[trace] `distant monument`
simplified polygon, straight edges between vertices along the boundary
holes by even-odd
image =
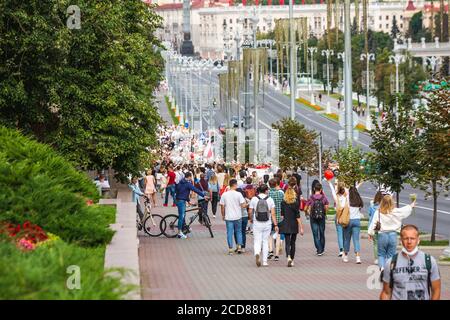
[[[189,56],[193,56],[194,54],[194,48],[191,40],[190,15],[190,0],[183,0],[183,31],[184,39],[181,46],[181,54],[184,55]]]

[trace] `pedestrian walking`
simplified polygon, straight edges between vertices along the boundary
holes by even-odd
[[[319,93],[318,96],[320,103],[322,100],[322,95],[323,94]]]
[[[182,231],[185,224],[186,202],[190,202],[190,192],[192,191],[200,196],[204,197],[208,195],[208,193],[197,188],[192,184],[193,180],[192,173],[187,171],[184,176],[176,186],[176,192],[175,190],[176,198],[176,204],[178,208],[178,227],[179,231],[178,238],[186,239],[187,238]]]
[[[379,298],[382,300],[440,300],[441,290],[441,279],[438,265],[434,257],[419,250],[420,237],[418,228],[413,225],[406,225],[401,228],[400,235],[401,242],[403,247],[401,252],[395,254],[387,260],[384,266],[383,279],[383,288]]]
[[[147,174],[145,178],[145,195],[152,200],[153,206],[154,207],[156,207],[156,175],[155,170],[147,170]]]
[[[243,196],[246,203],[246,207],[242,208],[241,209],[242,216],[241,221],[241,228],[242,238],[241,253],[245,253],[246,243],[246,232],[248,224],[248,205],[251,199],[247,199],[245,191],[242,186],[237,188],[237,191],[241,193]],[[235,240],[237,243],[237,236],[235,232]],[[237,249],[234,251],[237,252]]]
[[[167,207],[168,203],[169,192],[172,197],[173,201],[173,205],[171,206],[175,207],[176,205],[175,200],[176,202],[175,185],[175,181],[176,175],[173,169],[173,167],[169,166],[168,171],[168,180],[165,195],[165,200],[163,206]]]
[[[322,185],[319,183],[315,183],[313,191],[314,192],[308,200],[306,204],[305,210],[310,217],[310,222],[313,235],[314,243],[316,250],[316,254],[321,257],[324,253],[325,247],[325,235],[326,213],[329,206],[329,202],[322,190]]]
[[[335,203],[336,209],[335,224],[337,236],[339,251],[338,257],[342,257],[344,250],[344,241],[343,226],[339,222],[339,218],[344,214],[349,215],[348,191],[345,187],[345,184],[342,182],[338,182],[335,190],[333,185],[330,181],[329,184]]]
[[[285,236],[285,248],[287,260],[287,267],[294,267],[294,262],[296,247],[296,240],[298,232],[303,236],[304,232],[299,209],[299,202],[296,191],[294,189],[290,184],[284,195],[283,200],[281,204],[281,215],[283,219],[279,224],[279,233]]]
[[[165,194],[165,192],[167,185],[167,173],[165,169],[163,168],[162,168],[159,174],[160,176],[160,190],[159,190],[161,195],[161,199],[163,199]]]
[[[268,195],[273,201],[275,205],[275,214],[276,220],[273,221],[272,226],[271,234],[269,238],[269,252],[268,259],[270,260],[274,257],[274,261],[278,261],[281,249],[284,239],[284,235],[282,236],[278,233],[275,232],[274,226],[278,224],[282,220],[281,215],[281,204],[283,200],[284,196],[284,192],[280,189],[280,185],[277,179],[273,178],[269,180],[269,191]],[[275,253],[273,250],[273,243],[275,239]]]
[[[275,205],[272,199],[268,195],[268,186],[264,184],[259,186],[258,191],[258,195],[251,200],[249,206],[249,220],[253,225],[254,253],[257,267],[261,266],[261,259],[263,266],[268,266],[268,254],[269,250],[268,241],[272,227],[272,221],[276,221],[275,212]],[[278,232],[278,225],[275,225],[275,231]]]
[[[364,204],[362,199],[356,187],[355,186],[351,186],[348,191],[349,207],[350,218],[349,223],[346,227],[343,228],[344,240],[344,253],[342,256],[344,262],[348,262],[348,256],[350,249],[350,243],[352,239],[356,258],[356,263],[361,264],[360,250],[360,246],[361,214],[360,210],[363,208]]]
[[[229,183],[230,190],[224,193],[221,197],[220,201],[222,217],[226,224],[227,235],[228,253],[229,255],[233,255],[233,236],[237,237],[236,238],[236,251],[239,255],[241,253],[242,241],[242,220],[242,212],[241,208],[245,208],[247,205],[245,200],[243,196],[240,192],[236,191],[237,187],[237,183],[236,179],[231,179]]]
[[[215,174],[210,177],[208,184],[208,187],[210,191],[211,197],[211,206],[213,218],[216,218],[217,206],[217,205],[219,201],[219,194],[220,188],[217,177]]]
[[[372,240],[375,234],[375,231],[378,231],[378,244],[377,248],[378,254],[378,266],[382,269],[384,268],[386,261],[394,255],[396,251],[397,241],[397,232],[399,232],[404,218],[405,219],[411,214],[412,209],[415,205],[415,201],[401,208],[396,208],[393,199],[391,195],[384,195],[380,203],[379,209],[375,211],[372,221],[368,228],[369,240]]]
[[[381,191],[377,191],[372,201],[368,211],[369,219],[369,225],[371,224],[374,216],[374,214],[379,208],[380,203],[382,199],[383,195]],[[373,239],[373,243],[372,248],[373,246],[374,260],[374,264],[378,266],[378,253],[377,249],[378,241],[378,232],[374,229],[374,234],[372,238]]]

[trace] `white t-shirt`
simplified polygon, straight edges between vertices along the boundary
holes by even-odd
[[[222,194],[220,201],[220,205],[225,205],[225,220],[231,221],[238,220],[242,218],[241,204],[245,203],[245,200],[241,193],[234,190],[230,190]]]
[[[224,182],[225,177],[225,173],[221,172],[216,174],[218,181],[220,187],[222,187]]]
[[[252,218],[253,224],[260,225],[271,225],[272,223],[271,216],[271,212],[272,208],[275,208],[275,204],[272,198],[269,197],[265,194],[259,194],[258,196],[263,199],[268,197],[267,201],[268,206],[269,210],[269,220],[265,222],[257,221],[255,218],[255,211],[259,200],[256,196],[251,199],[249,206],[250,209],[253,209],[252,216]]]

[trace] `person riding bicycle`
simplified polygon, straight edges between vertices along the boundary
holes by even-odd
[[[178,237],[183,239],[187,238],[182,231],[185,223],[186,202],[189,202],[189,196],[191,191],[195,192],[200,196],[204,197],[206,201],[208,199],[208,192],[200,190],[193,185],[192,182],[193,181],[191,172],[187,172],[184,177],[176,186],[176,204],[178,208],[178,216],[179,214],[178,222],[178,226],[179,232]]]

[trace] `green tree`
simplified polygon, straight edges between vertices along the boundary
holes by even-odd
[[[413,185],[418,185],[429,195],[433,196],[433,217],[431,241],[435,241],[437,214],[437,199],[442,191],[448,191],[449,188],[450,170],[450,119],[449,115],[450,107],[450,92],[446,89],[442,88],[431,93],[427,98],[427,106],[419,109],[418,116],[418,125],[420,132],[418,139],[416,150],[418,154],[418,159],[416,167],[416,175],[417,179]]]
[[[365,157],[364,152],[358,147],[354,147],[349,143],[348,146],[344,148],[340,148],[334,155],[334,160],[338,161],[339,167],[339,174],[338,179],[343,182],[348,186],[356,186],[357,183],[366,180],[366,175],[362,164]]]
[[[393,111],[393,101],[390,111],[380,126],[374,117],[373,120],[373,128],[370,132],[372,140],[370,147],[376,151],[372,156],[370,161],[377,169],[377,173],[372,179],[379,183],[388,186],[397,193],[397,207],[399,203],[399,195],[405,184],[409,179],[416,168],[417,154],[415,131],[414,127],[411,122],[411,104],[409,99],[404,97],[399,97],[399,105],[396,115]]]
[[[34,136],[40,141],[51,145],[81,169],[96,169],[112,167],[120,178],[140,170],[148,165],[149,157],[148,147],[156,145],[156,127],[160,120],[154,102],[153,93],[161,78],[163,63],[157,49],[160,45],[153,33],[161,25],[161,19],[141,1],[95,1],[81,0],[77,2],[81,12],[81,29],[69,29],[66,25],[66,12],[71,2],[67,0],[22,1],[4,0],[0,5],[0,77],[3,83],[0,92],[0,123],[10,127],[14,127]]]
[[[281,168],[286,168],[301,167],[312,168],[316,166],[316,162],[318,150],[317,137],[317,133],[311,130],[306,129],[305,126],[296,120],[292,120],[289,118],[284,118],[273,124],[272,123],[272,128],[279,130],[279,162]]]

